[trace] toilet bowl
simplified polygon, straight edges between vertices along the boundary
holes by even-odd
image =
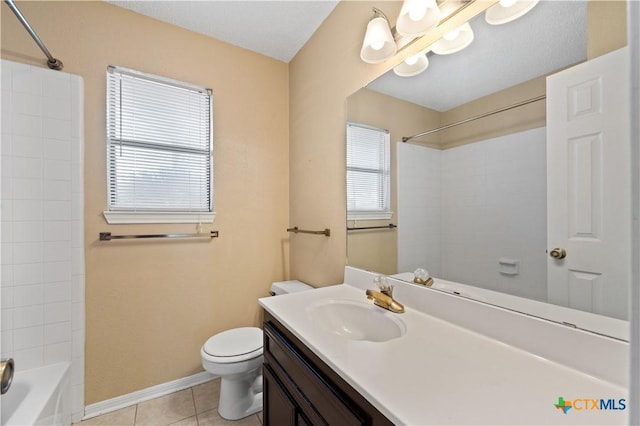
[[[243,327],[222,332],[208,339],[201,349],[202,364],[205,370],[221,378],[220,398],[218,410],[222,417],[229,420],[236,420],[258,412],[262,409],[262,384],[261,369],[263,361],[263,335],[261,329],[254,327]]]
[[[251,327],[242,327],[221,332],[209,338],[201,348],[201,357],[203,368],[207,371],[221,378],[220,396],[218,411],[221,416],[228,420],[237,420],[258,412],[262,410],[262,375],[263,353],[263,334],[261,328]],[[274,282],[271,287],[271,295],[278,295],[311,289],[313,288],[298,281]]]

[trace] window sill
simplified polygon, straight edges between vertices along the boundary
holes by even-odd
[[[108,224],[147,224],[170,223],[213,223],[216,213],[212,212],[138,212],[105,211],[103,214]]]
[[[347,220],[390,220],[393,216],[393,212],[373,212],[369,213],[365,212],[347,212]]]

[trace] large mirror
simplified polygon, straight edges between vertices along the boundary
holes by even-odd
[[[483,13],[469,21],[475,37],[469,48],[451,55],[428,54],[429,68],[415,77],[398,77],[392,70],[347,98],[348,124],[363,125],[387,131],[390,139],[389,217],[371,218],[348,214],[348,265],[412,281],[415,268],[425,268],[436,280],[434,288],[529,313],[627,340],[628,276],[612,282],[577,271],[561,284],[550,278],[549,268],[565,262],[551,257],[547,234],[555,212],[549,211],[547,203],[547,159],[554,156],[547,151],[546,77],[588,60],[588,38],[595,35],[588,18],[588,1],[543,1],[525,16],[503,25],[488,25]],[[402,138],[412,136],[483,115],[487,116],[402,142]],[[619,192],[622,197],[631,197],[623,189],[602,187],[604,193]],[[523,102],[530,103],[493,114],[487,114]],[[622,224],[622,231],[631,234],[630,222]],[[607,205],[607,209],[621,206]]]

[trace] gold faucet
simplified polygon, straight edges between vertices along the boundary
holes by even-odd
[[[419,268],[414,271],[414,277],[413,282],[422,285],[429,287],[433,285],[434,281],[432,277],[430,276],[429,275],[428,271],[422,268]]]
[[[403,305],[395,300],[387,294],[373,290],[366,290],[366,295],[368,299],[373,300],[374,304],[395,313],[403,313],[405,310]]]
[[[430,287],[433,285],[434,281],[432,277],[429,277],[425,280],[419,277],[415,277],[413,281],[415,283],[429,287]]]

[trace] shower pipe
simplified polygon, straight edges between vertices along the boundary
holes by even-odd
[[[417,138],[443,130],[444,130],[479,119],[516,108],[535,102],[546,99],[546,95],[541,95],[536,97],[523,101],[517,103],[509,106],[504,107],[485,113],[443,126],[426,131],[415,135],[402,137],[402,142],[407,142],[412,139]]]
[[[5,2],[13,12],[21,23],[37,44],[40,48],[47,58],[47,65],[50,69],[57,70],[61,70],[63,67],[63,63],[59,60],[53,57],[45,45],[35,32],[31,26],[15,4],[13,0],[4,0]]]

